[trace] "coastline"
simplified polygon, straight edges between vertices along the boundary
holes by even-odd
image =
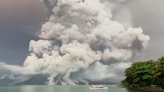
[[[145,91],[160,92],[164,92],[164,89],[158,88],[160,87],[146,87],[148,86],[144,87],[128,87],[119,85],[116,87],[123,88],[133,89]]]
[[[125,86],[120,85],[119,85],[116,87],[123,88],[130,88]]]

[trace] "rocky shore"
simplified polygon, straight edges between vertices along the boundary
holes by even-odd
[[[128,88],[130,87],[121,86],[123,85],[119,85],[116,87],[123,88]]]
[[[147,91],[160,92],[164,92],[164,89],[157,87],[146,87],[148,86],[144,87],[130,87],[120,86],[120,85],[116,87],[122,88],[126,88],[140,90]]]

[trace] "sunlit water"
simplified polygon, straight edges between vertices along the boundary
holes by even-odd
[[[90,90],[88,87],[90,86],[75,85],[77,86],[43,86],[45,85],[41,86],[35,85],[31,85],[29,86],[0,86],[0,92],[144,92],[146,91],[131,90],[124,88],[120,88],[112,86],[108,86],[111,87],[107,90]]]

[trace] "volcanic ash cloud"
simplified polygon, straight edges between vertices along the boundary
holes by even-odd
[[[137,54],[140,53],[148,46],[149,36],[143,34],[143,30],[140,28],[131,28],[133,27],[125,28],[122,24],[117,21],[112,20],[113,16],[111,12],[112,11],[111,7],[112,3],[108,0],[42,0],[45,10],[47,14],[48,21],[43,25],[40,31],[40,40],[36,41],[32,40],[30,43],[29,50],[31,54],[27,57],[24,63],[24,67],[38,73],[45,74],[49,75],[47,84],[53,85],[59,83],[63,84],[74,85],[80,82],[88,83],[88,81],[104,81],[113,82],[117,77],[120,81],[123,77],[119,77],[120,72],[122,73],[124,69],[130,66],[129,59],[130,59]],[[98,78],[97,80],[96,75]]]

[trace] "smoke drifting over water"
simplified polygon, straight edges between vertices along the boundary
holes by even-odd
[[[52,85],[59,83],[66,85],[74,85],[80,83],[78,82],[88,83],[88,81],[94,81],[98,82],[102,81],[107,82],[118,82],[124,78],[123,73],[126,68],[130,66],[131,63],[127,62],[134,56],[140,53],[148,46],[149,36],[143,34],[143,30],[141,28],[137,28],[127,27],[131,25],[126,26],[117,21],[113,21],[113,17],[112,11],[115,5],[119,2],[120,3],[126,0],[120,0],[116,3],[111,0],[42,0],[45,10],[47,14],[48,21],[42,26],[39,37],[41,39],[37,41],[32,40],[30,43],[29,50],[31,54],[27,57],[22,68],[22,72],[23,71],[28,69],[29,74],[47,74],[49,75],[47,84]],[[27,75],[20,71],[19,75]],[[10,70],[8,66],[4,68]],[[128,21],[125,23],[129,23],[132,21]]]

